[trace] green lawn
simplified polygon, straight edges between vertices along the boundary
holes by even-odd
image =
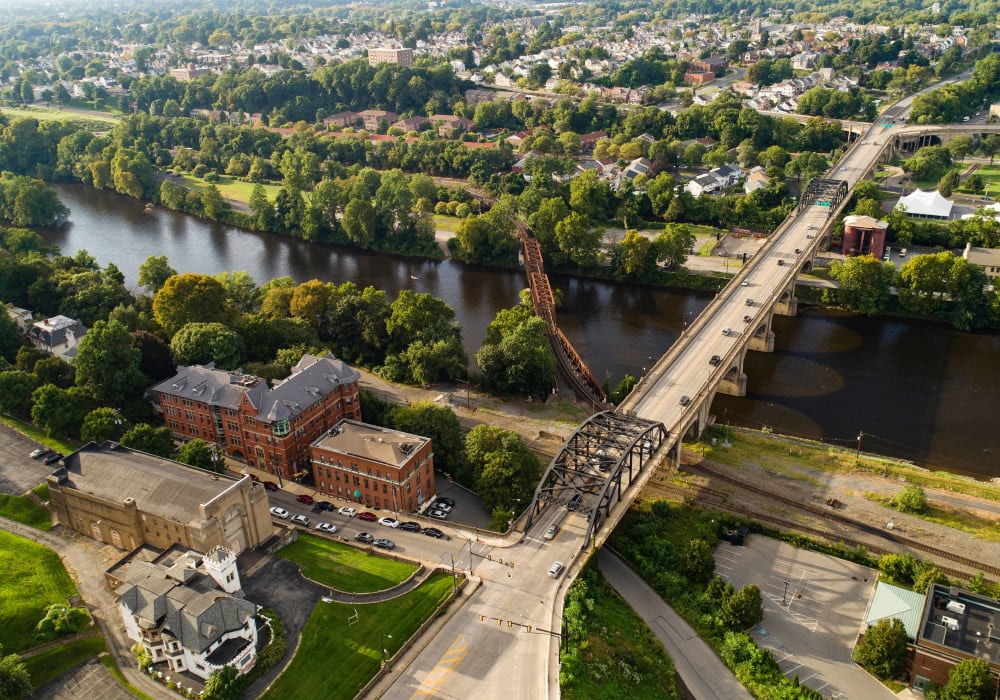
[[[561,696],[567,700],[621,697],[656,700],[680,698],[674,667],[659,641],[643,621],[596,570],[589,570],[574,586],[586,585],[587,599],[595,604],[584,613],[583,624],[586,638],[581,643],[567,642],[562,649]]]
[[[15,653],[36,646],[35,627],[45,614],[45,609],[51,604],[64,602],[76,592],[71,580],[57,554],[49,548],[0,530],[0,568],[3,583],[0,587],[0,620],[4,620],[0,632],[0,641],[6,653]]]
[[[20,496],[0,494],[0,515],[23,524],[42,530],[49,530],[51,526],[51,520],[49,512],[26,496]]]
[[[382,640],[391,657],[450,594],[453,583],[450,574],[438,572],[418,588],[407,595],[383,603],[354,605],[319,602],[303,631],[300,645],[293,660],[267,693],[262,697],[266,700],[293,698],[351,699],[380,669],[382,658]],[[347,624],[356,609],[359,622]]]
[[[436,214],[433,216],[435,229],[447,231],[453,233],[457,233],[461,219],[451,216]]]
[[[36,688],[77,665],[106,651],[106,645],[101,635],[73,641],[24,660],[31,677],[32,685]]]
[[[255,183],[243,181],[227,175],[220,175],[219,181],[214,183],[224,198],[248,204]],[[207,184],[203,178],[199,178],[187,173],[179,174],[186,186],[199,191],[205,188]],[[280,185],[262,183],[269,198],[273,201],[281,189]]]
[[[279,551],[277,555],[300,565],[305,576],[321,584],[346,592],[371,592],[390,588],[406,580],[418,567],[412,564],[369,554],[367,550],[302,533],[298,540]]]
[[[34,106],[27,107],[4,107],[0,109],[0,113],[11,119],[30,117],[42,121],[56,121],[67,120],[85,122],[95,122],[105,129],[110,125],[117,123],[119,119],[106,112],[91,111],[84,113],[75,111],[71,112],[53,108]]]

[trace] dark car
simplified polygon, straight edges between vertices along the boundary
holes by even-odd
[[[359,532],[355,537],[355,541],[361,542],[365,544],[372,544],[375,539],[370,533],[366,532]]]
[[[777,262],[778,267],[779,266],[783,266],[784,265],[784,261],[783,259],[779,259]]]
[[[264,488],[268,491],[276,491],[280,490],[278,484],[272,481],[264,481],[263,484]]]
[[[680,406],[687,406],[690,402],[690,397],[686,395],[682,395],[679,401]]]
[[[313,505],[314,501],[313,497],[307,494],[300,494],[296,496],[296,500],[301,503],[308,505]]]
[[[403,522],[398,526],[400,530],[408,531],[413,532],[421,532],[421,527],[419,523],[411,521],[406,521],[408,522]]]
[[[373,541],[374,546],[382,549],[391,550],[395,548],[395,543],[390,539],[384,538],[380,538]]]
[[[576,492],[571,498],[567,505],[567,509],[571,511],[577,509],[580,505],[582,501],[582,495]]]
[[[42,461],[44,465],[50,465],[60,460],[64,457],[61,453],[53,452],[46,456]]]
[[[744,301],[747,306],[751,306],[754,304],[754,300],[752,298],[748,298]]]
[[[335,510],[335,507],[330,503],[326,501],[317,501],[315,504],[315,509],[322,512]]]
[[[736,529],[728,529],[724,530],[722,538],[728,541],[735,546],[743,546],[745,538],[748,534],[748,529],[746,526],[742,526]]]
[[[366,512],[359,513],[357,517],[361,521],[375,522],[378,520],[378,516],[371,512]]]
[[[449,497],[440,496],[435,499],[437,503],[443,503],[450,507],[455,507],[455,500]]]
[[[432,537],[437,538],[442,538],[444,534],[442,531],[437,528],[431,527],[427,527],[422,529],[422,534]]]
[[[753,318],[749,315],[745,315],[743,318],[743,321],[747,323],[750,323],[752,319]]]
[[[710,365],[715,366],[719,365],[721,362],[721,357],[718,355],[713,355],[710,359],[709,361]]]

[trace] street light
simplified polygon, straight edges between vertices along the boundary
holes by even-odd
[[[790,582],[788,578],[784,578],[784,587],[782,601],[782,606],[785,606],[786,604],[787,589]]]
[[[386,664],[388,657],[388,650],[386,647],[386,639],[392,639],[392,635],[383,633],[381,635],[382,663],[382,668]]]

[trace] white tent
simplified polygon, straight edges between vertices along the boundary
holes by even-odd
[[[953,203],[945,198],[937,191],[925,191],[917,189],[910,194],[900,198],[895,208],[903,210],[907,216],[918,218],[943,219],[950,219]]]

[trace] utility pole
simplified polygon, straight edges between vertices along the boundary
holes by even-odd
[[[864,435],[863,431],[859,431],[857,438],[856,465],[860,463],[860,453],[861,449],[862,441]]]

